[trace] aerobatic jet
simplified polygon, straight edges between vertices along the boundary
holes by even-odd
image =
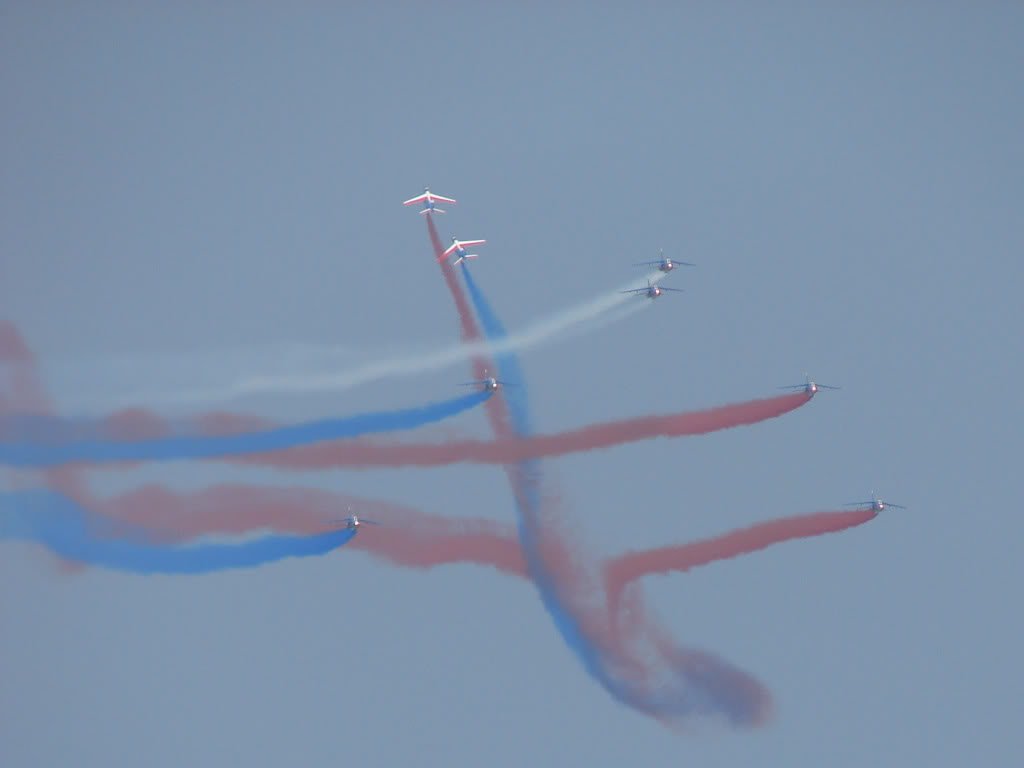
[[[345,523],[344,528],[348,530],[355,530],[363,524],[381,525],[381,523],[365,519],[360,519],[357,515],[353,514],[350,517],[328,521],[332,523]]]
[[[694,264],[675,260],[664,256],[663,249],[660,249],[661,258],[656,261],[643,262],[634,264],[634,266],[656,266],[661,271],[667,273],[671,271],[678,265],[696,266]]]
[[[665,291],[683,292],[682,289],[669,288],[660,286],[656,283],[652,284],[649,280],[647,287],[621,291],[621,293],[630,293],[638,295],[644,295],[648,298],[653,299],[658,298]]]
[[[461,241],[452,236],[452,245],[436,260],[439,262],[454,253],[459,257],[453,262],[453,266],[458,264],[465,259],[478,258],[478,254],[470,254],[466,253],[465,248],[467,247],[486,243],[486,240],[473,240]]]
[[[485,367],[484,372],[484,379],[462,383],[460,386],[472,386],[477,388],[481,391],[493,392],[509,383],[487,376],[487,370]]]
[[[424,187],[424,194],[413,198],[404,202],[403,205],[408,206],[422,201],[425,207],[418,213],[423,214],[428,214],[433,212],[440,213],[445,213],[445,211],[436,207],[435,201],[439,201],[447,203],[455,204],[456,200],[431,193],[429,188]]]
[[[802,389],[807,393],[812,395],[818,391],[821,388],[837,390],[841,389],[841,387],[823,384],[819,384],[809,379],[809,374],[805,373],[805,383],[797,385],[790,385],[779,387],[779,389],[790,389],[797,390]]]
[[[872,500],[849,503],[843,506],[867,507],[877,511],[882,511],[888,507],[907,509],[907,507],[889,502],[885,502],[872,492]]]

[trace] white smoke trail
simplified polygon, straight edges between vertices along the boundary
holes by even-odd
[[[586,331],[592,331],[633,314],[650,304],[646,296],[620,292],[635,288],[639,285],[635,282],[612,293],[604,293],[586,302],[543,319],[497,341],[483,340],[474,343],[449,345],[426,353],[416,353],[377,360],[336,372],[250,376],[225,386],[140,394],[122,401],[122,405],[138,402],[155,403],[184,403],[224,401],[245,396],[264,394],[338,392],[387,378],[416,375],[438,370],[477,356],[487,356],[520,351],[555,339],[568,333],[570,337]],[[663,276],[656,272],[643,280],[653,283]],[[608,313],[627,302],[633,302],[621,312]],[[338,355],[325,348],[325,357]],[[313,357],[307,347],[304,356]]]

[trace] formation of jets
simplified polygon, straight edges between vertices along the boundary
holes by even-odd
[[[451,264],[456,265],[467,259],[478,258],[478,254],[466,252],[467,248],[486,243],[486,240],[461,240],[451,237],[451,244],[437,259],[438,263],[454,255],[458,258]],[[456,204],[454,199],[434,194],[425,186],[424,193],[402,203],[407,206],[423,202],[421,214],[446,213],[441,209],[436,207],[436,202]],[[656,267],[658,271],[668,274],[678,266],[697,266],[693,263],[676,260],[664,255],[664,250],[660,248],[660,256],[658,260],[635,263],[634,266]],[[656,299],[666,291],[683,292],[682,289],[664,287],[655,282],[648,281],[647,286],[623,291],[621,293]],[[801,390],[812,396],[821,389],[838,390],[842,387],[818,383],[810,379],[809,374],[805,373],[805,382],[801,384],[783,386],[778,389]],[[487,374],[486,368],[483,379],[464,383],[460,386],[472,386],[482,391],[495,392],[507,383]],[[877,511],[881,511],[888,507],[907,509],[901,505],[884,502],[872,493],[872,500],[852,503],[846,506],[866,506]],[[355,514],[348,518],[334,522],[346,522],[348,528],[354,529],[363,523],[379,524],[366,520],[359,520]]]

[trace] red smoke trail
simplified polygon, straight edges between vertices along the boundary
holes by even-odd
[[[428,232],[434,252],[446,284],[453,299],[460,320],[461,338],[464,343],[474,342],[481,338],[474,314],[468,303],[452,267],[447,258],[443,256],[444,249],[431,216],[427,215]],[[499,398],[492,397],[484,405],[490,423],[497,436],[501,437],[509,434],[507,414],[504,405]],[[476,355],[471,358],[474,379],[480,380],[484,378],[487,367],[487,360],[484,356]]]
[[[619,613],[623,591],[632,583],[646,575],[688,571],[692,568],[760,550],[780,542],[840,531],[866,523],[878,515],[872,508],[817,513],[768,521],[706,540],[625,554],[610,561],[604,566],[605,588],[609,615],[615,617]]]
[[[663,414],[602,423],[552,434],[521,437],[510,434],[508,429],[496,430],[501,436],[491,441],[468,439],[436,443],[388,443],[370,439],[339,441],[303,446],[279,452],[230,457],[231,462],[300,470],[346,467],[353,468],[414,466],[431,467],[456,463],[509,464],[529,459],[548,458],[595,450],[652,438],[692,436],[776,418],[805,404],[811,397],[801,392],[717,407],[700,411]]]
[[[370,438],[322,442],[281,451],[227,457],[221,460],[242,464],[301,470],[340,468],[401,467],[405,466],[432,467],[458,463],[509,464],[528,459],[557,457],[572,453],[591,451],[651,438],[691,436],[756,423],[782,415],[805,404],[811,396],[800,392],[690,412],[679,412],[606,422],[552,434],[522,437],[512,434],[494,440],[460,439],[429,443],[387,442]],[[116,440],[138,440],[170,434],[170,427],[153,414],[137,409],[116,413],[104,421],[100,433]],[[230,434],[266,428],[267,423],[247,414],[207,413],[190,420],[197,428],[187,430],[188,434]],[[495,411],[501,420],[503,415],[499,406]],[[123,467],[129,461],[110,466]]]

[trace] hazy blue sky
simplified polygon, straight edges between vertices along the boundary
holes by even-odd
[[[1018,3],[437,3],[3,3],[0,7],[0,314],[16,323],[39,356],[57,405],[164,384],[222,381],[280,367],[295,345],[337,346],[333,366],[457,339],[456,313],[431,256],[422,218],[399,204],[426,185],[460,200],[438,224],[442,235],[489,240],[473,273],[509,329],[621,284],[658,251],[700,264],[665,283],[688,289],[614,326],[524,355],[536,426],[545,431],[638,414],[703,407],[771,393],[808,371],[843,387],[776,421],[695,439],[649,442],[548,463],[580,538],[597,555],[688,540],[766,519],[834,507],[876,491],[908,506],[840,535],[794,543],[683,575],[647,579],[651,604],[684,643],[711,650],[765,682],[779,707],[768,727],[737,731],[709,721],[683,737],[614,702],[581,670],[528,585],[482,568],[399,570],[355,551],[211,576],[136,577],[96,570],[67,574],[33,546],[0,544],[0,764],[16,766],[467,764],[664,764],[818,766],[1011,764],[1017,752],[1022,681],[1018,497],[1022,313],[1019,238],[1024,191],[1022,9]],[[111,494],[149,480],[189,488],[230,481],[307,485],[414,505],[430,512],[514,520],[509,488],[498,468],[284,475],[194,463],[95,473],[95,489]],[[468,372],[462,367],[335,394],[249,398],[227,406],[291,421],[447,397]],[[481,413],[445,425],[486,435]]]

